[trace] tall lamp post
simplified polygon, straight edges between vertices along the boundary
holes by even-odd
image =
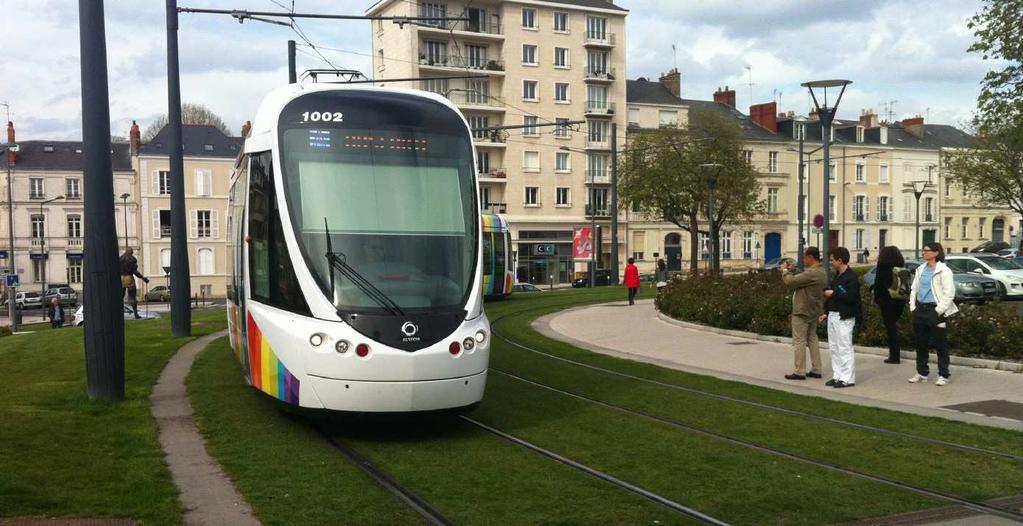
[[[125,252],[128,247],[128,211],[126,202],[128,197],[130,197],[130,193],[124,193],[119,196],[122,199],[124,216],[124,232]]]
[[[9,242],[7,259],[10,269],[10,273],[17,276],[17,272],[14,255],[13,203],[12,182],[12,165],[14,162],[14,157],[13,153],[17,153],[20,149],[17,144],[8,144],[6,153],[8,157],[7,164],[7,193]],[[10,328],[12,332],[17,331],[17,327],[15,311],[17,307],[15,300],[16,292],[16,286],[8,287],[8,309]]]
[[[821,131],[823,147],[823,198],[824,234],[822,253],[826,255],[830,249],[830,201],[829,197],[830,159],[830,143],[832,139],[831,128],[837,109],[846,88],[852,82],[848,80],[836,80],[807,81],[800,85],[809,89],[821,126]],[[827,89],[841,88],[833,105],[828,106]],[[825,257],[823,261],[825,272],[829,271],[829,260]],[[822,94],[819,100],[817,93]]]
[[[595,287],[596,255],[596,242],[595,219],[596,213],[595,190],[595,182],[596,170],[588,170],[590,186],[588,190],[589,202],[590,200],[589,208],[591,223],[590,235],[591,237],[591,256],[589,264],[589,284],[591,288]],[[568,147],[562,145],[559,149],[563,151],[585,153],[586,151]]]
[[[929,182],[925,181],[913,181],[912,186],[916,202],[916,209],[915,232],[916,236],[915,251],[915,259],[920,259],[920,207],[919,205],[921,196],[929,185]]]
[[[50,199],[39,202],[39,216],[42,222],[41,235],[41,242],[40,249],[41,259],[46,260],[43,264],[45,269],[48,271],[48,257],[46,253],[46,231],[47,231],[43,214],[43,209],[44,205],[66,198],[62,195]],[[44,272],[42,276],[41,285],[41,297],[45,303],[46,279],[48,276],[48,272]],[[43,319],[46,319],[46,312],[45,305],[43,305],[42,313]]]
[[[714,191],[717,185],[719,172],[723,165],[719,163],[705,163],[698,166],[707,171],[708,197],[708,237],[710,245],[708,252],[709,256],[708,263],[708,267],[711,272],[715,270],[714,260],[717,253],[716,231],[714,227]]]

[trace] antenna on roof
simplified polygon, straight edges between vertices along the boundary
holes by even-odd
[[[898,100],[892,99],[882,104],[884,104],[886,116],[886,120],[889,122],[893,122],[894,110],[894,106],[897,101]]]
[[[678,68],[677,55],[677,43],[673,43],[671,47],[672,47],[673,57],[673,65],[676,70]]]
[[[746,65],[745,68],[748,74],[748,78],[749,100],[749,106],[753,106],[753,98],[752,91],[754,83],[752,81],[752,75],[751,71],[752,67],[751,65]]]

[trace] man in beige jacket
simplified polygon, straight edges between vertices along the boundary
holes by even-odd
[[[804,380],[808,377],[813,378],[821,378],[821,364],[817,326],[817,318],[823,311],[823,294],[828,280],[821,262],[819,249],[815,247],[807,247],[803,257],[805,270],[799,273],[791,262],[785,262],[782,271],[783,280],[788,290],[793,293],[793,309],[791,317],[795,369],[795,373],[784,375],[787,380]],[[811,370],[806,372],[806,355],[808,349],[811,360]]]

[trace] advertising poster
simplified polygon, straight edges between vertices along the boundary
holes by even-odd
[[[574,229],[573,252],[573,256],[575,260],[579,260],[590,261],[593,256],[594,241],[593,232],[590,227],[582,227]]]

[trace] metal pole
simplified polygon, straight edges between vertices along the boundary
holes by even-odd
[[[297,82],[296,61],[296,42],[293,40],[288,40],[288,58],[289,80],[289,84],[294,84]]]
[[[596,253],[596,242],[595,219],[596,212],[595,189],[594,181],[595,175],[595,171],[591,171],[590,181],[591,183],[589,193],[590,197],[591,229],[590,233],[591,239],[591,256],[589,272],[590,288],[595,288]]]
[[[804,224],[806,213],[804,209],[804,168],[803,157],[805,129],[800,133],[799,142],[798,177],[798,184],[799,188],[798,195],[798,252],[799,256],[797,257],[799,270],[805,269],[803,254],[805,249]],[[797,122],[796,127],[800,126]]]
[[[172,334],[176,337],[190,336],[191,332],[190,284],[184,191],[180,86],[177,33],[178,29],[176,0],[166,0],[167,31],[168,87],[168,114],[171,209],[171,278],[176,288],[171,297],[171,316]]]
[[[126,197],[122,197],[123,204],[124,222],[124,230],[125,252],[128,248],[128,220],[127,215],[128,209],[127,211]]]
[[[920,256],[920,218],[919,220],[920,213],[920,209],[919,205],[920,199],[922,192],[919,192],[914,189],[914,192],[916,200],[916,208],[915,231],[915,259],[919,260]]]
[[[103,2],[96,0],[79,0],[82,108],[85,224],[94,226],[85,230],[84,275],[84,314],[88,322],[85,326],[84,337],[88,394],[91,399],[123,400],[125,380],[124,347],[124,324],[121,307],[116,231],[96,226],[115,224],[114,205],[110,199],[113,189],[105,32]]]
[[[706,250],[708,254],[708,274],[715,269],[714,262],[716,254],[715,231],[713,224],[714,220],[713,211],[713,201],[714,189],[716,182],[712,175],[708,180],[709,193],[708,202],[708,228],[709,234],[708,238],[710,246]]]
[[[43,267],[43,271],[41,276],[41,290],[40,295],[42,320],[46,320],[46,310],[45,299],[46,283],[48,271],[48,259],[46,259],[45,247],[46,243],[46,222],[43,213],[43,206],[47,201],[40,202],[39,213],[42,223],[42,232],[40,252],[41,260],[45,262],[41,264]]]
[[[618,227],[617,188],[617,167],[618,163],[617,140],[617,123],[611,122],[611,129],[611,196],[610,210],[611,218],[611,283],[615,284],[619,283]]]
[[[15,155],[9,151],[5,153],[8,157],[7,168],[8,221],[9,234],[8,265],[9,263],[11,273],[17,276],[17,267],[15,259],[14,243],[13,212],[12,173],[11,168],[14,161]],[[15,300],[17,286],[8,287],[8,310],[10,326],[12,332],[17,331],[15,310],[17,307]],[[12,146],[8,144],[8,149]]]
[[[830,130],[832,121],[834,116],[835,108],[820,108],[819,115],[821,125],[823,148],[823,204],[824,234],[822,242],[822,256],[824,269],[826,274],[830,271],[828,256],[830,249],[830,201],[829,197],[830,163]]]

